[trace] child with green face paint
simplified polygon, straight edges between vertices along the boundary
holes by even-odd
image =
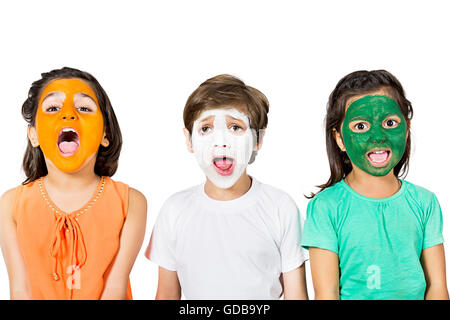
[[[407,126],[406,121],[396,101],[388,96],[380,95],[367,95],[351,103],[346,112],[341,130],[343,140],[337,141],[342,151],[346,151],[353,165],[372,176],[381,177],[388,175],[401,159],[405,150],[407,138]],[[336,132],[336,136],[340,135]]]
[[[329,180],[321,186],[318,194],[312,194],[308,206],[302,242],[303,247],[309,249],[313,281],[317,299],[448,299],[442,231],[442,213],[437,199],[434,193],[399,178],[407,172],[411,145],[409,127],[413,112],[411,104],[405,97],[402,86],[394,76],[383,70],[354,72],[341,79],[330,96],[327,108],[326,125],[327,150],[331,173]]]

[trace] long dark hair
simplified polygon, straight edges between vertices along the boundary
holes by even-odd
[[[413,116],[413,109],[410,101],[406,99],[403,87],[396,77],[387,71],[381,70],[367,71],[363,70],[350,73],[340,80],[330,95],[327,105],[327,110],[325,122],[326,140],[326,146],[330,169],[330,177],[326,183],[316,186],[320,189],[318,193],[340,181],[347,176],[352,169],[352,165],[346,152],[341,151],[335,140],[335,131],[341,134],[340,127],[345,116],[346,104],[351,97],[363,94],[367,94],[382,89],[386,90],[388,93],[398,104],[402,113],[408,124],[408,131],[410,121]],[[409,161],[411,146],[411,139],[408,133],[405,150],[403,156],[399,162],[394,168],[395,177],[406,176],[409,168]],[[316,194],[312,193],[306,198],[313,198]]]
[[[106,93],[97,80],[89,73],[72,68],[65,67],[60,69],[56,69],[46,73],[41,74],[42,78],[32,83],[28,93],[28,97],[22,105],[22,116],[27,122],[29,126],[35,126],[36,115],[39,101],[42,91],[49,82],[56,79],[76,78],[86,81],[96,94],[103,119],[105,129],[106,137],[109,141],[108,147],[104,147],[100,145],[98,152],[94,170],[97,175],[102,176],[111,176],[116,172],[118,165],[118,159],[120,154],[122,143],[122,137],[119,125],[110,101]],[[44,156],[40,147],[33,147],[29,139],[23,160],[23,169],[27,178],[22,184],[29,183],[43,176],[47,175],[48,171],[45,162]]]

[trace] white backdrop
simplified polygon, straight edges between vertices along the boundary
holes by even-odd
[[[398,77],[414,107],[412,134],[414,147],[408,180],[431,190],[438,195],[444,215],[444,238],[450,237],[449,146],[448,142],[450,51],[448,35],[450,23],[446,1],[260,1],[82,1],[10,1],[2,4],[0,11],[1,48],[0,69],[1,112],[0,123],[0,193],[23,182],[21,163],[26,144],[26,124],[19,111],[32,81],[40,79],[40,73],[66,65],[90,72],[98,79],[110,97],[121,126],[124,141],[119,170],[113,178],[127,183],[145,194],[149,204],[146,239],[130,277],[135,299],[154,299],[157,281],[157,267],[143,256],[159,209],[165,199],[173,193],[203,181],[204,177],[192,154],[188,153],[184,143],[182,113],[187,97],[205,79],[221,73],[229,73],[237,76],[266,94],[271,104],[268,127],[263,148],[248,171],[261,181],[284,189],[296,200],[301,212],[305,215],[307,202],[303,195],[328,178],[329,173],[325,147],[323,120],[328,96],[340,78],[352,71],[363,69],[386,69]],[[0,263],[0,299],[9,299],[8,280],[4,263]],[[308,263],[308,290],[311,298],[313,293]],[[447,258],[450,252],[447,244]]]

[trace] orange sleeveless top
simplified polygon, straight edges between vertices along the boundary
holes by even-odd
[[[104,284],[104,277],[117,253],[119,248],[120,235],[128,209],[128,185],[114,181],[108,177],[102,177],[95,193],[89,202],[81,209],[70,213],[66,213],[57,208],[48,196],[43,182],[40,178],[31,183],[17,187],[13,215],[17,225],[17,232],[19,244],[26,266],[33,299],[100,299]],[[130,282],[128,282],[127,294],[126,299],[132,299]]]

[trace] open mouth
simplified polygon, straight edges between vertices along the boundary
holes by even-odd
[[[232,174],[234,169],[234,159],[229,157],[223,156],[219,157],[217,157],[213,158],[213,165],[217,173],[218,173],[223,176],[228,176]]]
[[[370,163],[375,167],[382,167],[386,166],[389,162],[392,154],[392,151],[389,149],[374,149],[366,154],[367,157]]]
[[[57,144],[60,152],[63,156],[67,156],[65,157],[71,156],[78,150],[79,146],[79,138],[78,134],[76,130],[72,128],[63,128],[60,132],[58,138]]]

